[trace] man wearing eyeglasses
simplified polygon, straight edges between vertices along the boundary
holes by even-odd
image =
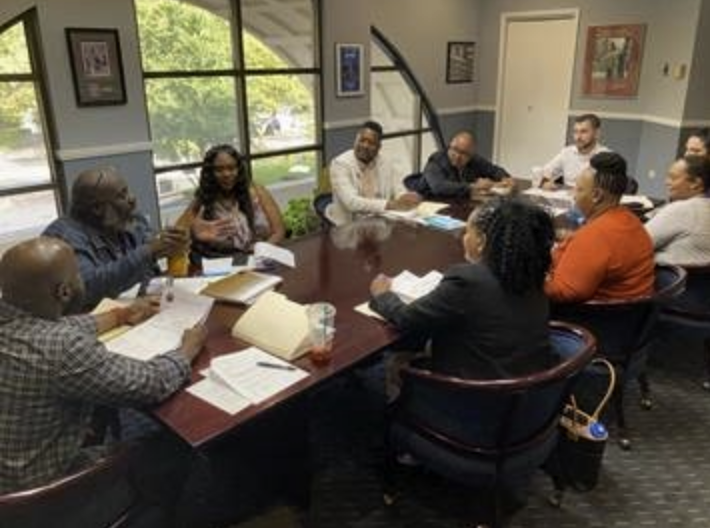
[[[492,163],[481,156],[476,151],[476,140],[472,133],[464,130],[454,135],[451,139],[447,150],[433,153],[429,158],[418,183],[423,194],[435,197],[465,197],[488,192],[495,186],[508,187],[512,185],[512,178],[505,169]]]
[[[80,273],[86,289],[83,307],[85,311],[91,310],[105,297],[114,297],[137,284],[145,284],[157,271],[155,262],[156,258],[169,257],[185,252],[189,245],[189,235],[186,231],[175,228],[165,229],[156,234],[152,232],[144,216],[136,212],[136,201],[125,180],[113,167],[98,169],[90,169],[79,174],[72,187],[70,215],[54,220],[45,230],[43,235],[62,239],[73,248],[79,263]]]

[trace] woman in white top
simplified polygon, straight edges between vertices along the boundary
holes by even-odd
[[[675,161],[670,167],[666,180],[670,203],[662,208],[645,226],[654,242],[656,262],[663,264],[690,265],[710,264],[710,198],[708,194],[710,187],[710,159],[706,157],[686,155]]]

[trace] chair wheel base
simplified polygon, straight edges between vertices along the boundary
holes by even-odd
[[[622,437],[618,439],[618,444],[622,450],[626,451],[630,451],[631,449],[631,442],[629,438],[625,437]]]
[[[549,505],[553,507],[558,509],[561,507],[564,495],[564,492],[561,490],[556,490],[549,495],[547,500]]]
[[[645,410],[651,410],[653,407],[653,400],[649,397],[642,397],[640,400],[640,407]]]
[[[397,500],[397,496],[393,493],[383,493],[382,499],[385,506],[388,507],[394,505]]]

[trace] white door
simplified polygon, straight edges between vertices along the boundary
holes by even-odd
[[[519,177],[530,177],[532,167],[542,165],[561,149],[565,142],[576,45],[577,18],[576,13],[566,18],[546,19],[527,18],[517,19],[513,16],[504,16],[502,26],[502,59],[500,64],[495,152],[497,161],[513,175]]]

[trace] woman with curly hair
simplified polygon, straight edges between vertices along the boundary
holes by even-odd
[[[265,187],[253,183],[247,171],[242,156],[231,145],[219,145],[211,148],[205,154],[200,175],[200,181],[193,201],[178,221],[178,225],[189,225],[192,237],[192,252],[194,257],[216,257],[245,255],[251,251],[255,242],[262,241],[277,243],[284,239],[285,233],[284,225],[278,206],[271,195]]]
[[[370,307],[395,325],[406,335],[430,339],[433,369],[444,374],[473,379],[503,378],[527,374],[552,366],[558,360],[550,350],[548,338],[548,302],[542,289],[551,260],[550,251],[554,241],[554,230],[551,218],[544,210],[521,198],[504,198],[495,200],[473,212],[468,220],[462,242],[466,261],[449,269],[435,290],[410,304],[405,304],[391,291],[391,279],[381,274],[372,282]]]

